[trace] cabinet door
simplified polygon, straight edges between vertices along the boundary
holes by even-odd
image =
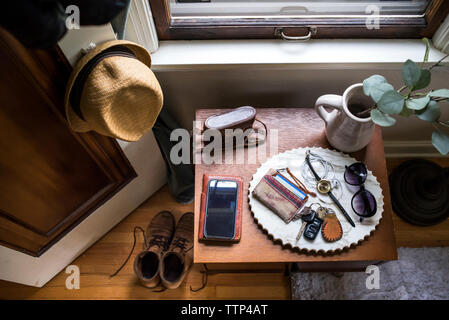
[[[30,50],[25,48],[9,34],[0,27],[0,244],[34,256],[39,256],[136,176],[135,172],[115,140],[95,133],[80,134],[71,131],[65,119],[63,102],[66,84],[71,68],[57,47],[47,50]]]

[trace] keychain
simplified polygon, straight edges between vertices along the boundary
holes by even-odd
[[[300,229],[296,238],[297,242],[299,240],[302,235],[302,234],[306,232],[307,228],[311,228],[308,226],[314,223],[315,223],[315,227],[312,227],[312,229],[317,228],[318,226],[317,225],[319,221],[323,222],[318,217],[318,212],[321,212],[321,216],[323,214],[322,209],[326,210],[318,203],[313,203],[309,206],[306,206],[301,212],[299,217],[301,218],[302,222]],[[304,235],[306,238],[310,239],[311,236],[312,238],[312,230],[308,231],[309,236]],[[314,210],[313,208],[314,204],[318,206],[318,209]],[[322,223],[319,223],[320,228],[321,224]],[[317,236],[315,234],[315,236],[312,240]],[[318,233],[319,229],[319,228],[317,230]]]
[[[313,203],[309,206],[306,206],[296,218],[300,218],[302,221],[301,227],[296,238],[297,242],[303,234],[306,239],[314,241],[321,229],[322,236],[326,242],[334,242],[339,240],[342,238],[343,232],[341,224],[336,215],[335,211],[330,208],[326,208],[317,203]],[[314,204],[319,207],[315,210],[313,208]]]
[[[326,208],[325,208],[321,206],[317,209],[316,214],[313,220],[306,225],[304,232],[304,237],[309,240],[314,240],[318,234],[321,228],[321,226],[326,216],[327,212]]]
[[[308,207],[308,213],[301,215],[302,224],[296,239],[298,241],[303,233],[307,225],[313,221],[315,219],[316,215],[316,211],[315,211]]]
[[[300,229],[296,238],[296,241],[298,241],[302,235],[306,226],[308,223],[313,221],[316,215],[316,210],[313,210],[313,206],[316,205],[320,207],[319,203],[313,203],[309,206],[305,206],[304,208],[297,217],[294,218],[298,219],[301,218],[302,222]]]
[[[329,207],[327,210],[327,214],[324,221],[321,231],[324,239],[325,240],[329,242],[334,242],[339,240],[342,238],[343,232],[341,224],[337,217],[335,212],[331,209]]]

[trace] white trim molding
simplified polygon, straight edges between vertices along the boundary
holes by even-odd
[[[449,14],[435,33],[432,39],[434,46],[438,49],[446,53],[449,53]]]
[[[384,146],[385,154],[386,158],[426,158],[445,157],[438,152],[432,144],[431,141],[384,141]]]
[[[158,49],[159,43],[155,26],[150,6],[148,0],[132,0],[130,5],[130,9],[126,27],[125,39],[131,41],[135,42],[143,46],[151,53],[155,52]]]
[[[207,67],[227,66],[284,66],[288,69],[295,65],[305,66],[309,65],[321,65],[327,68],[341,68],[348,65],[379,64],[380,68],[385,68],[385,64],[397,63],[401,64],[408,59],[419,62],[424,58],[425,44],[419,39],[316,39],[303,43],[269,39],[267,40],[229,40],[161,41],[157,52],[152,55],[152,68],[156,70],[185,69],[195,69]],[[445,55],[431,45],[429,55],[429,63],[437,62]]]

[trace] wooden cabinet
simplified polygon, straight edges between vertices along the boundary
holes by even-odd
[[[115,140],[95,133],[78,134],[70,130],[64,116],[64,99],[65,87],[71,68],[57,47],[47,50],[30,50],[25,48],[9,34],[0,27],[0,244],[34,256],[39,256],[136,176],[135,172]]]

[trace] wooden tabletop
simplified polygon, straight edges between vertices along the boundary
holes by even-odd
[[[350,155],[358,160],[364,162],[377,178],[382,188],[385,204],[381,222],[371,236],[356,247],[348,249],[341,253],[326,255],[304,253],[273,241],[255,222],[249,209],[247,196],[249,183],[260,164],[259,160],[254,164],[245,163],[241,164],[208,164],[200,163],[195,165],[195,211],[194,263],[257,263],[294,262],[330,262],[353,261],[380,261],[397,259],[397,254],[392,221],[392,211],[381,129],[377,126],[372,140],[366,149]],[[242,236],[240,242],[232,244],[225,243],[221,245],[198,242],[199,216],[203,173],[235,175],[240,176],[244,179],[243,216],[242,221]],[[324,131],[324,124],[312,108],[259,108],[257,112],[257,118],[263,121],[269,129],[278,129],[278,153],[291,149],[301,147],[316,147],[331,148],[326,139]],[[196,111],[196,120],[203,124],[205,119],[211,115],[224,112],[224,109],[201,109]],[[247,155],[248,149],[237,149],[236,153],[242,152]],[[270,136],[266,144],[270,144]]]

